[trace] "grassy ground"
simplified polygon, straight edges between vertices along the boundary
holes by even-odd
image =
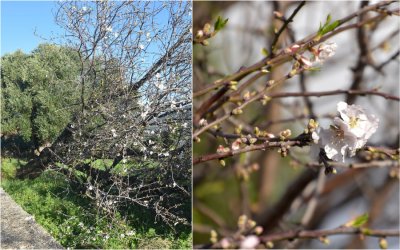
[[[169,228],[161,223],[154,223],[154,215],[147,211],[140,208],[132,208],[132,212],[128,219],[124,220],[120,218],[111,219],[106,217],[99,216],[95,208],[84,197],[68,191],[68,182],[63,175],[49,171],[45,172],[39,177],[33,180],[20,180],[14,179],[16,169],[23,166],[26,162],[10,159],[2,159],[1,170],[2,181],[1,185],[10,196],[29,213],[35,216],[35,220],[45,228],[59,242],[65,247],[76,248],[138,248],[159,249],[163,248],[188,249],[192,247],[192,236],[190,228],[183,228],[180,233],[175,233]]]

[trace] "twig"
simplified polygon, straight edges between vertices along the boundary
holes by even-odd
[[[295,239],[317,238],[331,235],[346,234],[359,234],[367,236],[376,237],[396,237],[400,236],[400,231],[397,229],[392,230],[390,229],[384,230],[372,229],[368,229],[348,227],[337,227],[339,228],[324,230],[294,230],[262,236],[259,238],[265,243],[271,241],[277,241]]]
[[[399,56],[400,52],[400,50],[399,50],[395,53],[389,58],[378,66],[377,67],[378,70],[380,70],[389,63],[393,60],[394,60]]]
[[[221,159],[232,156],[248,152],[259,150],[264,150],[268,148],[275,148],[285,146],[295,146],[302,145],[305,143],[300,141],[294,140],[296,141],[271,142],[268,142],[261,144],[256,145],[248,146],[242,149],[231,151],[224,153],[218,153],[201,156],[193,159],[193,165],[196,165],[200,163],[208,161],[217,159]]]
[[[284,23],[277,33],[275,34],[274,39],[271,44],[270,48],[270,52],[271,56],[275,53],[272,52],[275,50],[276,43],[278,42],[280,36],[285,29],[288,25],[289,23],[293,21],[293,19],[303,6],[305,5],[306,1],[302,1],[293,12],[290,17],[287,20],[286,19]]]
[[[269,97],[274,98],[294,97],[298,97],[313,96],[317,97],[333,95],[342,94],[355,95],[359,95],[363,96],[368,95],[373,95],[380,96],[384,98],[389,100],[400,101],[400,97],[399,97],[385,93],[380,92],[375,89],[367,90],[354,90],[356,89],[342,90],[338,89],[338,90],[329,91],[313,92],[298,92],[292,93],[288,92],[282,93],[274,93],[269,95]]]

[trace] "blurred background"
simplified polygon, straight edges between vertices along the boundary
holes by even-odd
[[[317,162],[310,155],[309,147],[291,149],[288,157],[282,158],[276,150],[250,152],[225,159],[225,168],[216,160],[193,165],[193,214],[194,246],[210,243],[210,231],[215,229],[220,238],[234,233],[237,229],[238,217],[244,214],[262,226],[265,233],[283,231],[300,227],[310,229],[324,229],[335,228],[364,213],[369,213],[368,228],[393,229],[399,228],[399,196],[398,163],[393,167],[377,167],[357,169],[338,168],[338,174],[318,177],[318,170],[302,166],[301,162]],[[265,57],[262,52],[263,48],[269,49],[276,30],[284,23],[276,17],[282,14],[287,19],[300,3],[283,1],[271,2],[217,2],[193,1],[193,35],[207,23],[213,24],[218,16],[230,19],[223,30],[209,40],[209,46],[194,45],[193,92],[199,91],[216,80],[236,72],[243,66],[250,66]],[[328,40],[337,43],[337,53],[322,65],[319,71],[305,73],[286,81],[274,89],[271,93],[292,92],[308,92],[355,89],[366,90],[376,90],[399,97],[399,17],[393,14],[378,22],[360,28],[346,30]],[[223,131],[231,133],[239,126],[250,133],[256,127],[274,134],[285,129],[291,129],[293,137],[301,134],[312,116],[324,127],[328,127],[336,113],[336,104],[340,101],[346,101],[350,104],[358,104],[380,119],[379,129],[366,144],[393,149],[399,148],[399,102],[374,95],[354,96],[339,94],[319,97],[296,97],[274,98],[263,107],[259,102],[245,107],[243,115],[231,117],[221,125]],[[316,32],[329,13],[333,20],[342,18],[358,10],[362,3],[358,1],[344,2],[316,2],[306,3],[277,42],[278,48],[284,48],[305,37]],[[317,240],[297,240],[284,242],[274,247],[299,248],[378,248],[378,238],[361,238],[357,235],[330,236],[329,246]],[[219,144],[228,147],[233,143],[206,132],[199,137],[200,141],[194,143],[194,157],[215,153]],[[278,79],[291,70],[292,63],[287,63],[273,69],[270,73],[247,87],[245,91],[259,91],[267,80]],[[193,113],[215,92],[193,98]],[[346,163],[368,161],[370,156],[359,153],[354,159],[347,159]],[[222,115],[229,103],[207,119],[209,123]],[[399,238],[387,238],[389,248],[399,248]],[[390,9],[399,9],[398,3],[390,5]],[[363,18],[374,16],[375,12],[369,12]],[[346,24],[357,23],[356,18]],[[379,160],[386,161],[385,156],[380,156]],[[320,188],[316,189],[318,180]],[[362,51],[367,51],[361,56]]]

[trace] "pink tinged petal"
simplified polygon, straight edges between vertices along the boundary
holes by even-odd
[[[257,236],[251,235],[249,236],[248,236],[241,242],[240,247],[242,249],[254,249],[260,242],[259,238]]]
[[[302,56],[300,59],[301,63],[307,68],[311,67],[313,64],[310,60]]]
[[[290,47],[290,51],[293,53],[294,53],[301,47],[299,45],[295,44],[294,45]]]

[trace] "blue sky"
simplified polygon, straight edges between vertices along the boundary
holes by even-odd
[[[58,33],[60,30],[54,21],[54,18],[52,13],[56,8],[57,3],[52,1],[1,1],[1,55],[16,51],[17,49],[21,49],[27,53],[36,47],[40,43],[46,41],[34,34],[36,28],[37,34],[43,37],[48,38],[52,36],[52,32]]]

